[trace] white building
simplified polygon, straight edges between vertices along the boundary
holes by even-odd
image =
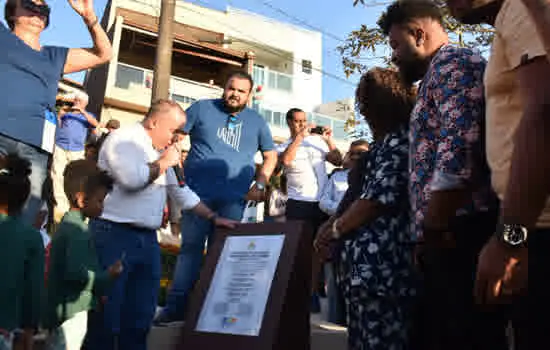
[[[312,113],[322,102],[322,34],[245,11],[229,7],[224,12],[180,1],[176,1],[171,89],[171,97],[186,107],[196,100],[221,96],[223,83],[229,71],[236,69],[246,70],[253,75],[258,90],[251,106],[258,110],[269,123],[275,140],[279,142],[289,137],[285,119],[286,110],[296,107]],[[160,11],[160,0],[109,0],[106,6],[102,23],[113,43],[114,57],[108,65],[90,71],[84,83],[92,99],[91,109],[104,119],[118,118],[122,123],[133,122],[140,119],[150,102],[158,23]],[[345,149],[348,143],[345,139],[344,120],[315,113],[308,114],[311,120],[318,124],[332,127],[339,146]]]

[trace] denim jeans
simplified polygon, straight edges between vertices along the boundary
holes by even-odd
[[[182,220],[181,235],[182,239],[181,248],[178,258],[173,278],[172,286],[167,296],[167,303],[163,312],[170,320],[177,321],[183,320],[185,316],[186,305],[191,291],[199,276],[200,271],[203,259],[203,254],[206,240],[210,247],[215,239],[214,235],[215,229],[211,222],[199,217],[189,210],[183,213]],[[209,200],[203,200],[203,202],[220,216],[235,220],[241,220],[245,205],[245,200],[238,200],[233,202]]]
[[[50,155],[46,152],[40,149],[15,140],[0,134],[0,157],[2,153],[16,153],[21,157],[27,159],[31,164],[31,170],[30,179],[31,187],[30,194],[24,207],[21,213],[21,216],[24,221],[31,225],[35,222],[37,215],[42,205],[42,188],[48,173],[48,162]]]
[[[100,219],[94,219],[90,221],[89,227],[92,232],[100,264],[104,269],[124,256],[123,263],[124,271],[112,285],[111,289],[106,293],[107,299],[100,312],[89,312],[88,333],[85,342],[85,348],[92,350],[109,350],[120,349],[147,350],[147,336],[155,313],[160,285],[161,268],[160,259],[160,250],[155,230],[140,229]]]

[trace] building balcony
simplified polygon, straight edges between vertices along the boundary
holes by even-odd
[[[272,70],[266,67],[262,67],[255,65],[253,68],[253,78],[256,86],[261,86],[266,89],[277,90],[291,94],[293,91],[293,76],[288,74],[283,73]]]
[[[340,142],[344,141],[348,138],[348,134],[345,130],[345,120],[340,119],[317,113],[307,113],[308,121],[318,126],[323,126],[330,127],[333,131],[333,137]],[[289,136],[288,127],[286,123],[286,114],[282,112],[274,111],[256,106],[253,106],[272,127],[272,131],[274,135],[285,139]]]
[[[138,67],[122,63],[118,63],[114,85],[110,92],[109,97],[136,104],[148,106],[151,99],[153,80],[153,71]],[[181,104],[183,108],[187,108],[191,104],[197,100],[209,98],[217,98],[221,96],[223,90],[219,87],[213,85],[201,83],[178,77],[172,76],[170,82],[170,97]]]

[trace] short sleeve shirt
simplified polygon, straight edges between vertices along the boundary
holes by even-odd
[[[255,173],[254,155],[259,151],[264,152],[274,150],[273,138],[267,122],[254,109],[246,108],[230,119],[230,115],[225,110],[221,99],[200,100],[187,109],[188,120],[183,130],[190,134],[191,148],[185,163],[185,174],[187,183],[202,199],[221,200],[242,200],[249,189]]]
[[[296,157],[289,166],[285,168],[285,173],[287,177],[287,186],[288,198],[293,200],[313,202],[319,201],[321,192],[328,180],[326,165],[326,156],[329,151],[328,144],[319,136],[313,135],[307,137],[303,140],[296,153]],[[277,147],[277,153],[283,153],[293,140],[290,139]]]
[[[49,46],[43,46],[40,51],[36,51],[27,45],[2,24],[0,24],[0,79],[3,83],[0,87],[0,105],[2,109],[0,116],[0,133],[17,140],[51,152],[55,141],[55,99],[58,86],[58,82],[62,75],[67,55],[68,48]]]
[[[487,157],[491,171],[493,188],[502,200],[507,187],[514,144],[514,136],[523,115],[524,107],[520,95],[520,89],[516,74],[519,67],[525,62],[537,57],[546,55],[545,49],[539,37],[535,26],[522,2],[514,0],[506,0],[503,4],[495,22],[496,33],[493,43],[490,58],[485,75],[485,90],[487,109]],[[550,201],[546,206],[538,222],[539,227],[550,227]]]
[[[68,151],[83,151],[85,147],[85,143],[88,131],[92,126],[84,115],[79,113],[67,113],[62,116],[61,121],[61,125],[59,125],[56,131],[56,145],[61,148]]]

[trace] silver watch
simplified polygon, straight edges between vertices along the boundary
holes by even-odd
[[[517,224],[499,224],[497,230],[497,236],[505,243],[513,247],[521,246],[527,242],[528,236],[528,229],[524,226]]]

